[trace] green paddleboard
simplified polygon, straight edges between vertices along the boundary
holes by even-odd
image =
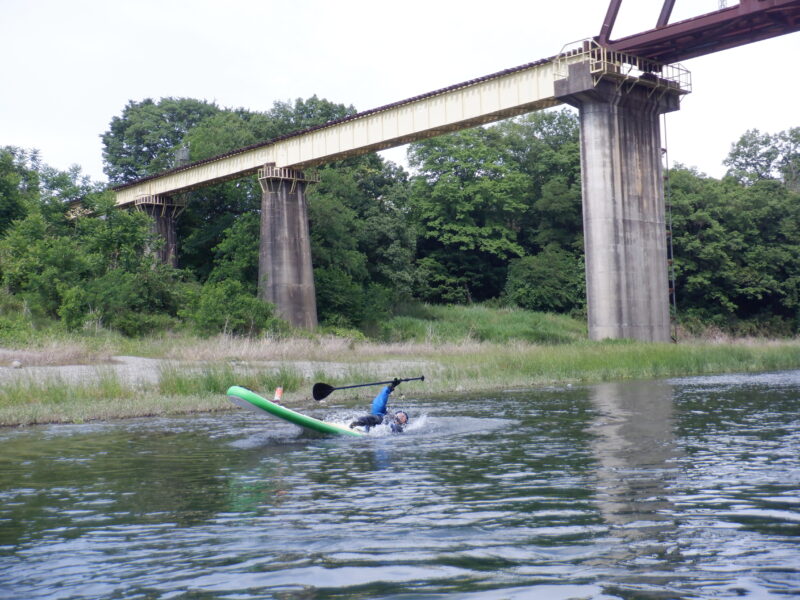
[[[304,428],[323,433],[361,437],[365,436],[364,432],[355,431],[341,425],[325,422],[297,412],[270,401],[250,390],[239,386],[232,386],[226,391],[230,400],[237,405],[261,413],[266,413],[277,417]]]

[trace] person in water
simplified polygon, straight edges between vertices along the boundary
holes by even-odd
[[[372,402],[370,414],[359,418],[353,421],[349,426],[351,429],[358,426],[365,427],[367,431],[372,427],[387,422],[393,433],[402,433],[408,421],[408,414],[404,411],[397,411],[390,418],[387,414],[387,406],[390,395],[400,383],[399,379],[395,378],[392,383],[384,387]]]

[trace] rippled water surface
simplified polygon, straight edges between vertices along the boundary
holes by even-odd
[[[504,392],[500,394],[442,399],[408,398],[402,405],[411,413],[413,426],[406,434],[362,439],[306,437],[291,425],[241,410],[224,415],[0,430],[0,599],[135,598],[139,599],[506,598],[798,598],[800,590],[800,371]],[[314,408],[317,417],[343,420],[353,412],[333,404]]]

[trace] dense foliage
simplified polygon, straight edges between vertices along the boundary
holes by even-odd
[[[770,329],[796,333],[800,322],[800,194],[792,192],[777,180],[761,179],[744,188],[732,179],[720,181],[700,176],[692,170],[680,169],[672,173],[670,178],[675,242],[675,260],[680,305],[687,314],[723,326],[748,321],[752,325],[771,325]]]
[[[578,120],[572,111],[547,111],[411,144],[408,155],[413,174],[372,154],[319,168],[320,182],[309,190],[309,210],[318,312],[322,325],[337,330],[355,328],[386,339],[397,338],[387,325],[402,329],[403,313],[419,301],[436,304],[490,302],[535,311],[581,315],[585,305]],[[221,331],[247,335],[285,329],[269,305],[256,299],[261,191],[254,177],[194,191],[178,223],[180,270],[158,263],[152,250],[160,244],[144,214],[114,209],[113,195],[81,175],[79,167],[61,173],[41,163],[36,152],[8,146],[0,150],[0,337],[25,325],[56,321],[66,329],[106,326],[129,335],[185,326],[205,335]],[[720,181],[683,167],[672,170],[667,188],[674,224],[673,242],[680,318],[729,327],[795,334],[800,326],[800,127],[772,135],[749,130],[734,144],[726,160],[729,176]],[[266,112],[224,109],[205,101],[169,98],[128,103],[103,136],[105,170],[112,184],[126,182],[176,166],[183,160],[196,161],[353,114],[355,108],[314,98],[276,104]]]

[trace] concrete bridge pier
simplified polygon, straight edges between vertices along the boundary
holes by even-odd
[[[319,180],[305,177],[302,172],[289,168],[278,168],[268,164],[259,170],[259,180],[262,190],[258,291],[259,297],[275,305],[279,316],[297,327],[312,329],[317,326],[316,302],[305,191],[308,184]]]
[[[144,196],[136,199],[135,208],[144,212],[152,218],[152,231],[165,241],[157,254],[160,262],[177,267],[177,236],[175,226],[177,217],[184,209],[186,205],[185,197]]]
[[[556,97],[580,110],[582,186],[589,338],[593,340],[629,338],[644,341],[668,342],[670,338],[666,229],[659,118],[662,113],[678,110],[681,91],[666,83],[661,87],[656,79],[593,80],[588,61],[569,65],[568,77],[555,82]]]

